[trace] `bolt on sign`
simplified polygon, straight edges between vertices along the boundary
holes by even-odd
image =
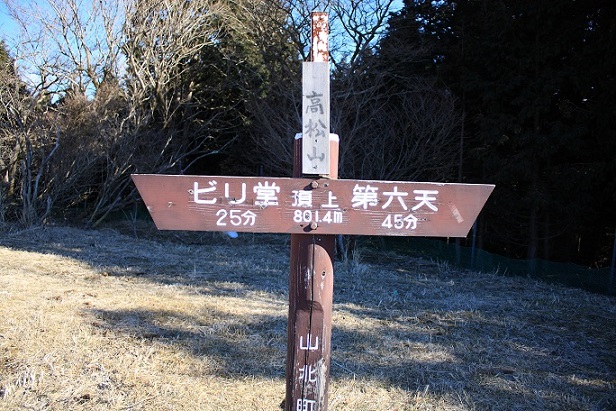
[[[337,180],[338,140],[329,133],[329,72],[327,42],[327,13],[315,12],[312,16],[312,61],[303,64],[302,133],[295,140],[293,178],[168,175],[132,175],[133,180],[158,229],[167,230],[262,232],[291,234],[285,411],[326,411],[331,349],[331,323],[333,299],[333,259],[336,234],[403,236],[465,237],[493,189],[493,185],[454,184],[446,183],[354,180]]]

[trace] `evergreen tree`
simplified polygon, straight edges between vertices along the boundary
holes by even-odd
[[[5,68],[10,66],[11,62],[11,60],[5,43],[2,39],[2,41],[0,41],[0,68],[1,70],[5,70]]]
[[[490,248],[515,257],[568,259],[577,255],[576,261],[587,263],[599,260],[601,247],[605,243],[604,228],[614,225],[614,217],[605,213],[605,193],[600,187],[613,187],[614,143],[609,130],[613,130],[614,97],[614,5],[610,1],[518,0],[412,1],[408,0],[401,16],[421,25],[420,31],[433,47],[433,66],[439,76],[453,91],[465,116],[465,146],[470,147],[464,166],[465,175],[469,180],[496,183],[497,188],[484,213]],[[576,249],[581,235],[589,248]],[[402,30],[392,24],[392,30]],[[589,239],[588,230],[595,233]]]
[[[366,52],[351,65],[338,65],[332,77],[332,124],[335,131],[341,134],[340,176],[348,178],[430,181],[450,181],[455,178],[459,148],[458,139],[458,129],[460,122],[451,93],[439,84],[432,68],[432,45],[425,41],[418,22],[410,18],[404,11],[390,19],[388,31],[373,52]]]

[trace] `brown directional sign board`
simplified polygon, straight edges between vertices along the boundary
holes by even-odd
[[[288,233],[410,236],[465,237],[493,189],[492,185],[354,180],[341,180],[294,178],[199,176],[181,175],[150,175],[140,174],[132,177],[158,229],[164,230],[217,231]]]

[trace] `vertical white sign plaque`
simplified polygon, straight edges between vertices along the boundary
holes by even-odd
[[[330,120],[329,62],[303,62],[302,110],[302,174],[309,175],[329,176],[330,172],[330,150],[329,142]]]

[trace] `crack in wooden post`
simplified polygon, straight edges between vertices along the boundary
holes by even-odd
[[[331,324],[333,300],[333,266],[335,243],[335,235],[305,235],[291,234],[291,262],[290,267],[287,366],[287,389],[285,401],[285,411],[326,411],[328,400],[329,370],[331,353]],[[302,138],[295,139],[293,177],[320,175],[326,175],[331,179],[336,179],[338,172],[338,138],[331,139],[329,132],[329,66],[312,66],[329,62],[327,13],[312,13],[312,37],[311,62],[303,65],[303,105]],[[307,94],[304,90],[307,82],[326,82],[326,84],[314,84]],[[318,222],[314,221],[309,224],[310,229],[318,231]],[[316,179],[310,186],[315,190],[319,185]],[[308,117],[311,112],[317,117]],[[304,335],[307,341],[303,345]]]
[[[291,250],[289,288],[289,304],[287,362],[287,392],[285,400],[285,411],[327,411],[327,399],[329,379],[329,368],[331,353],[331,325],[333,298],[333,267],[335,244],[335,235],[318,235],[292,234],[291,239]],[[338,152],[338,136],[330,136],[330,148],[332,153],[331,176],[337,178]],[[298,178],[301,174],[301,138],[296,138],[294,149],[294,176]]]

